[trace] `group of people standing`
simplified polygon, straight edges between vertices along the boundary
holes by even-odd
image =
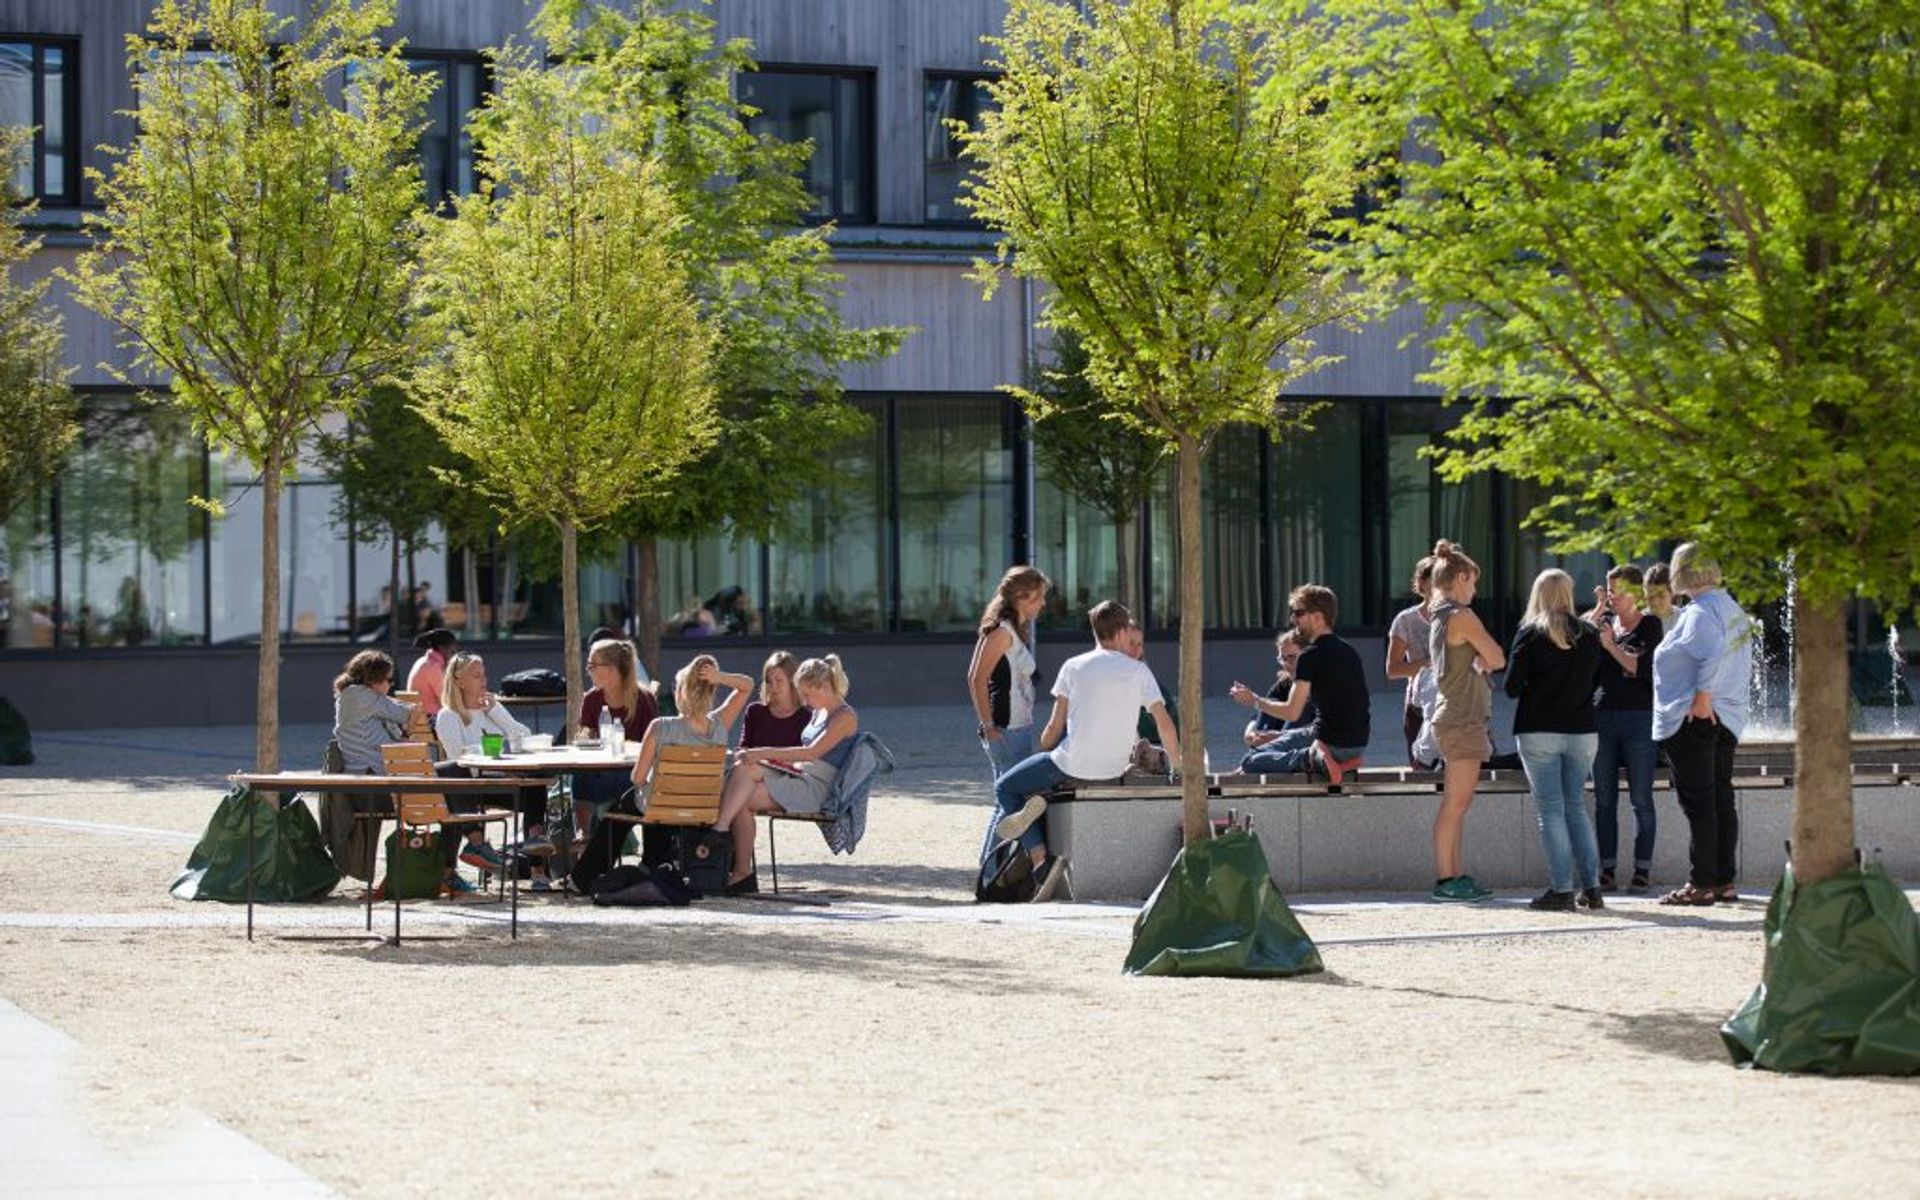
[[[788,651],[774,651],[763,664],[756,698],[753,677],[724,671],[712,655],[698,655],[673,675],[674,714],[663,716],[654,687],[646,683],[634,645],[617,637],[597,637],[588,648],[587,671],[593,686],[583,696],[576,724],[577,740],[596,741],[608,720],[638,747],[632,772],[580,771],[572,776],[573,836],[566,849],[583,849],[601,817],[620,804],[628,812],[644,812],[662,746],[715,745],[733,749],[715,830],[730,836],[734,853],[727,894],[755,893],[755,814],[820,812],[859,734],[859,717],[846,699],[850,684],[836,655],[802,661]],[[440,748],[437,771],[465,774],[457,760],[480,749],[490,733],[517,747],[532,733],[489,688],[484,658],[460,649],[451,631],[433,630],[415,640],[423,653],[408,675],[409,701],[394,699],[395,665],[388,655],[372,650],[356,653],[335,683],[335,739],[342,771],[384,774],[381,744],[431,735]],[[518,789],[511,801],[520,809],[524,838],[512,853],[527,860],[532,889],[552,889],[545,863],[558,849],[548,829],[547,795],[540,789]],[[493,874],[506,868],[506,856],[473,831],[441,834],[445,893],[471,892],[474,886],[458,873],[456,862]],[[465,801],[475,808],[502,801],[505,795]]]
[[[1397,615],[1389,632],[1387,674],[1408,680],[1404,725],[1411,762],[1443,765],[1443,801],[1434,826],[1435,900],[1472,902],[1492,894],[1463,869],[1460,839],[1483,764],[1490,756],[1491,678],[1504,671],[1503,690],[1515,699],[1514,734],[1535,807],[1549,880],[1532,907],[1557,911],[1604,908],[1603,894],[1618,887],[1618,797],[1623,769],[1636,825],[1627,891],[1649,889],[1657,821],[1653,800],[1654,770],[1664,755],[1690,832],[1690,880],[1661,897],[1664,904],[1700,906],[1734,899],[1738,827],[1732,782],[1733,750],[1745,726],[1754,626],[1722,586],[1721,568],[1696,544],[1681,545],[1671,559],[1646,571],[1630,564],[1613,567],[1585,613],[1576,611],[1572,577],[1552,568],[1536,577],[1512,646],[1504,651],[1471,609],[1480,569],[1456,544],[1443,540],[1417,565],[1413,584],[1422,601]],[[1595,796],[1594,817],[1588,817],[1583,794],[1591,777]]]

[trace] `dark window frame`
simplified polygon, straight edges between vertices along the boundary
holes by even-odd
[[[428,100],[428,105],[444,105],[439,115],[446,120],[451,140],[437,190],[431,190],[426,199],[428,210],[439,212],[448,211],[451,200],[469,193],[459,190],[457,156],[454,152],[465,122],[465,114],[452,111],[457,93],[449,68],[445,87]],[[410,67],[417,63],[440,64],[450,68],[470,65],[477,68],[476,111],[485,105],[486,98],[494,92],[495,76],[487,56],[477,49],[426,49],[407,46],[401,49],[401,57]],[[476,147],[474,151],[476,166],[475,191],[479,190]]]
[[[878,71],[875,67],[781,62],[760,62],[754,71],[735,76],[735,101],[740,102],[739,85],[743,76],[809,76],[858,81],[865,90],[865,105],[860,136],[868,151],[868,171],[861,195],[863,212],[850,214],[830,210],[823,214],[808,213],[804,221],[811,225],[832,223],[843,226],[874,226],[879,224],[878,181],[881,171],[878,134]],[[841,178],[839,149],[836,145],[832,177],[836,183]],[[836,93],[836,123],[838,117]],[[813,153],[821,152],[817,145]]]
[[[956,218],[934,218],[927,215],[930,204],[928,183],[934,163],[927,155],[924,140],[924,126],[927,91],[934,82],[949,80],[969,81],[976,85],[998,81],[1004,77],[1004,73],[979,69],[943,69],[929,68],[922,71],[920,125],[920,153],[922,176],[921,213],[923,225],[933,228],[960,229],[981,229],[985,227],[981,221],[971,216]]]
[[[33,132],[30,152],[33,180],[31,195],[22,198],[62,207],[80,206],[83,173],[81,159],[84,140],[80,132],[81,85],[79,61],[80,39],[74,36],[26,34],[0,34],[0,43],[31,46],[33,50],[32,68]],[[45,161],[45,51],[50,48],[62,51],[64,81],[61,105],[67,143],[66,160],[59,192],[48,191]]]

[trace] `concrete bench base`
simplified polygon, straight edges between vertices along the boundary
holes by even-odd
[[[1224,819],[1229,808],[1250,815],[1282,892],[1427,891],[1433,884],[1432,824],[1441,799],[1435,792],[1388,793],[1213,797],[1210,815]],[[1046,818],[1050,847],[1071,857],[1075,900],[1143,900],[1162,879],[1180,845],[1180,801],[1176,789],[1134,787],[1122,798],[1112,789],[1094,790],[1097,798],[1063,797],[1050,802]],[[1547,884],[1534,807],[1525,791],[1497,791],[1478,794],[1465,822],[1465,868],[1489,888],[1539,891]],[[1897,881],[1920,881],[1920,786],[1876,786],[1862,777],[1854,793],[1857,841],[1866,857],[1880,859]],[[1791,826],[1792,789],[1767,785],[1739,791],[1741,886],[1769,890],[1780,876]],[[1687,880],[1688,825],[1671,790],[1656,792],[1657,833],[1653,872],[1654,886],[1663,891]],[[1631,873],[1632,808],[1623,794],[1619,803],[1621,882]]]

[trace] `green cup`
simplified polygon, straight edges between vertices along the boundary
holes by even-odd
[[[504,737],[497,733],[484,733],[482,739],[482,747],[484,755],[491,757],[500,757],[504,748]]]

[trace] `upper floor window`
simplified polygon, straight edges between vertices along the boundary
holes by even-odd
[[[406,57],[410,70],[434,78],[437,86],[426,103],[425,124],[418,147],[429,206],[438,206],[453,197],[471,194],[477,187],[474,150],[467,117],[480,107],[490,85],[486,66],[478,55],[424,55],[408,53]]]
[[[925,76],[923,118],[925,173],[924,220],[930,224],[975,223],[971,212],[959,203],[970,169],[961,156],[961,144],[947,122],[960,122],[970,129],[979,130],[983,114],[996,106],[985,85],[989,75],[930,72]]]
[[[871,72],[776,67],[740,75],[740,101],[758,111],[747,122],[750,131],[791,142],[810,141],[814,149],[802,176],[815,201],[809,216],[853,225],[875,222],[873,80]]]
[[[77,43],[70,40],[17,38],[0,38],[0,124],[34,128],[33,139],[11,166],[7,180],[15,196],[56,204],[73,204],[79,202],[80,166],[75,139],[78,124]]]

